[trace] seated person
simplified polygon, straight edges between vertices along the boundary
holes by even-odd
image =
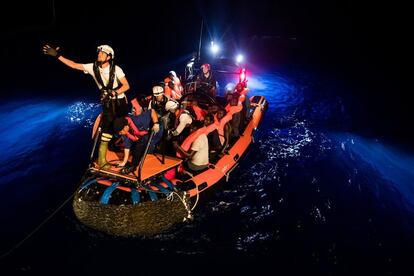
[[[239,132],[240,125],[242,118],[242,113],[241,111],[239,112],[235,112],[232,116],[230,123],[232,129],[231,138],[235,138],[239,136],[240,134],[240,130]],[[226,99],[228,103],[228,105],[226,109],[229,109],[226,111],[229,111],[231,106],[237,106],[238,104],[239,95],[235,93],[231,93],[233,94],[227,94]]]
[[[199,121],[203,121],[208,112],[200,107],[197,100],[192,100],[191,103],[190,111],[195,119]]]
[[[240,106],[241,104],[243,108],[241,112],[241,123],[244,123],[250,116],[249,112],[250,108],[250,101],[247,97],[248,89],[245,82],[243,83],[239,83],[237,84],[233,93],[238,96],[238,103]]]
[[[178,100],[182,97],[183,91],[183,87],[180,80],[177,76],[175,72],[176,71],[170,71],[168,75],[164,80],[165,87],[164,88],[165,91],[164,94],[171,99]]]
[[[161,139],[163,130],[158,121],[158,117],[155,110],[150,110],[143,108],[142,112],[138,115],[132,115],[128,117],[117,118],[114,122],[114,131],[122,136],[125,148],[124,151],[124,159],[117,167],[121,167],[125,166],[120,173],[128,174],[136,169],[144,153],[144,151],[149,139],[149,131],[151,123],[153,124],[152,129],[155,133],[152,139],[148,152],[149,153],[153,152],[155,146]],[[126,167],[129,156],[131,150],[133,156],[132,165]]]
[[[226,152],[227,149],[229,145],[230,140],[230,136],[232,132],[231,126],[229,122],[231,121],[232,117],[233,116],[229,113],[225,113],[227,112],[224,109],[220,108],[217,112],[216,116],[218,123],[218,130],[220,142],[222,146],[222,152]]]
[[[214,163],[217,158],[222,151],[222,146],[219,137],[218,131],[216,128],[212,128],[213,130],[209,132],[208,132],[207,136],[209,145],[209,159]],[[213,124],[215,123],[213,114],[207,114],[204,119],[204,126],[208,127]]]
[[[212,105],[209,105],[208,108],[208,114],[212,114],[214,117],[219,109],[218,105],[214,105],[216,104]]]
[[[198,172],[207,168],[209,163],[209,150],[208,139],[205,133],[201,132],[198,135],[191,144],[189,149],[187,150],[178,144],[177,140],[172,143],[177,152],[181,153],[187,161],[185,164],[187,166],[186,169],[191,173]],[[203,123],[199,121],[194,121],[190,127],[190,132],[192,133],[203,127]]]
[[[210,64],[205,63],[201,67],[202,71],[197,77],[197,78],[196,82],[200,85],[200,89],[208,94],[213,97],[215,97],[217,88],[216,85],[216,79],[210,70]]]

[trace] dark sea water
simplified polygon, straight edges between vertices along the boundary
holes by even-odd
[[[410,265],[411,251],[414,247],[414,153],[403,149],[397,144],[358,132],[353,126],[358,117],[352,112],[352,100],[343,96],[347,86],[340,79],[328,78],[301,70],[252,69],[248,84],[252,95],[264,95],[269,102],[269,107],[259,128],[259,138],[226,183],[197,205],[193,221],[178,226],[169,232],[149,237],[121,238],[110,236],[88,228],[77,221],[72,210],[70,197],[74,192],[86,167],[92,144],[90,139],[92,122],[101,109],[93,97],[82,97],[92,91],[76,92],[74,96],[22,97],[0,103],[0,144],[2,148],[0,158],[0,253],[5,254],[0,260],[0,275],[30,274],[51,275],[73,274],[152,275],[167,273],[230,275],[264,272],[269,275],[315,273],[319,275],[413,275],[414,270]]]

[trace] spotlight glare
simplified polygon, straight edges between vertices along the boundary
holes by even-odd
[[[214,54],[218,53],[220,49],[218,45],[213,42],[215,41],[212,41],[211,44],[211,48],[210,48],[212,53]]]
[[[241,63],[242,62],[244,58],[243,55],[240,54],[236,56],[236,63]]]

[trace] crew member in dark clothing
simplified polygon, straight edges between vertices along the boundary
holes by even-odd
[[[154,109],[157,113],[159,118],[160,118],[166,114],[167,114],[167,111],[165,110],[165,106],[169,99],[164,93],[164,89],[161,85],[157,85],[152,88],[153,95],[150,101],[149,105],[149,109]]]
[[[210,64],[205,63],[201,66],[202,72],[197,76],[197,80],[196,81],[200,87],[199,90],[204,91],[211,96],[214,97],[216,96],[216,89],[217,91],[216,83],[216,79],[212,72],[210,70]]]

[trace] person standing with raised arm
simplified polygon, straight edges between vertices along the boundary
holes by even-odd
[[[102,131],[101,140],[99,148],[98,164],[101,169],[108,169],[112,166],[107,162],[106,157],[109,142],[112,138],[113,130],[113,122],[116,118],[126,116],[128,113],[128,107],[127,100],[125,93],[130,87],[123,71],[119,66],[114,64],[114,50],[108,45],[101,45],[97,47],[97,60],[93,63],[81,64],[62,56],[59,52],[59,47],[55,48],[44,44],[43,49],[44,54],[54,57],[70,68],[82,71],[86,74],[90,74],[94,79],[101,93],[100,99],[103,106],[103,110],[101,119]]]

